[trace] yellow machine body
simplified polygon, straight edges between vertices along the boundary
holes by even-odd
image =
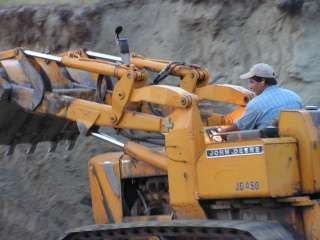
[[[199,190],[199,198],[204,199],[220,199],[260,197],[283,197],[297,195],[300,191],[300,179],[298,166],[297,147],[295,139],[291,138],[278,138],[276,139],[264,139],[226,143],[218,143],[209,145],[204,153],[198,161],[197,167]]]
[[[302,162],[300,156],[306,154],[299,151],[300,142],[312,139],[308,134],[319,134],[319,123],[316,122],[320,115],[320,111],[301,111],[281,112],[279,134],[286,132],[283,136],[268,138],[256,137],[247,139],[239,138],[221,142],[209,142],[205,133],[203,138],[207,138],[205,148],[199,158],[194,162],[183,161],[181,156],[181,177],[178,176],[178,181],[174,181],[174,191],[169,186],[170,205],[175,213],[183,212],[175,217],[183,219],[187,218],[208,219],[211,213],[206,210],[200,211],[199,206],[204,207],[203,202],[208,203],[216,214],[215,219],[232,219],[232,212],[237,211],[239,216],[234,219],[258,220],[267,219],[280,222],[294,231],[298,239],[317,239],[320,233],[319,222],[319,202],[309,195],[303,190],[303,185],[307,184],[303,178],[304,174],[317,180],[318,174],[308,175],[301,170],[318,163],[319,159],[318,150],[315,146],[319,143],[319,137],[315,135],[313,144],[308,144],[304,150],[314,156],[314,162]],[[159,177],[168,178],[170,185],[170,162],[166,172],[147,163],[142,162],[122,153],[112,153],[97,156],[91,160],[89,169],[100,169],[106,182],[110,182],[110,176],[115,176],[118,186],[122,186],[122,182],[128,179],[145,179]],[[113,223],[105,214],[102,218],[101,214],[106,212],[105,207],[112,202],[108,198],[115,194],[113,189],[104,187],[106,191],[104,197],[93,198],[93,206],[96,222],[100,224]],[[115,222],[142,221],[169,221],[173,216],[169,214],[143,216],[125,216],[122,207],[112,209],[117,217]],[[169,158],[169,161],[179,162],[179,151],[191,151],[177,148],[178,152],[174,160]],[[189,192],[188,181],[194,181],[193,192]],[[105,169],[105,164],[112,166],[114,174]],[[309,130],[303,131],[296,127],[298,123]],[[98,187],[94,187],[91,180],[92,196]],[[187,172],[190,165],[194,168]],[[289,118],[291,123],[286,122]],[[93,178],[92,172],[89,177]],[[121,200],[117,199],[119,205]],[[181,139],[179,135],[177,140]]]

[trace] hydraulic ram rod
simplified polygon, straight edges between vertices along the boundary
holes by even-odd
[[[112,137],[108,135],[103,134],[94,132],[91,132],[91,135],[100,139],[108,142],[114,145],[123,149],[124,147],[124,143],[123,143]]]
[[[102,53],[91,51],[86,51],[86,53],[88,56],[102,59],[111,61],[123,63],[123,61],[121,57],[116,56]]]
[[[108,76],[113,76],[119,78],[123,76],[128,74],[128,68],[122,66],[115,63],[104,63],[88,61],[88,59],[76,59],[66,56],[61,57],[55,55],[42,53],[34,51],[28,50],[23,50],[23,51],[25,55],[43,59],[57,62],[62,64],[66,66],[67,67],[79,69],[91,72]],[[144,73],[139,72],[135,71],[135,72],[137,76],[135,77],[141,79],[145,78]]]
[[[49,54],[42,53],[34,51],[28,50],[24,50],[24,52],[26,55],[44,59],[58,62],[62,62],[62,57],[57,56]],[[111,55],[97,52],[91,51],[86,51],[86,53],[88,56],[102,59],[108,60],[110,61],[123,63],[123,61],[121,57]]]
[[[135,158],[135,159],[143,161],[151,165],[164,171],[167,171],[167,166],[168,158],[164,155],[156,151],[137,143],[133,142],[130,141],[125,144],[119,141],[108,135],[103,134],[99,133],[91,132],[91,135],[100,139],[108,142],[123,149],[124,153],[128,154],[130,156]]]
[[[42,53],[34,51],[28,50],[23,50],[23,51],[26,55],[35,57],[44,59],[53,61],[58,62],[62,62],[62,57],[57,56],[49,54]]]

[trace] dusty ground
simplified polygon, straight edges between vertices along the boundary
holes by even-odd
[[[208,67],[211,74],[211,82],[226,82],[245,85],[239,81],[238,76],[256,62],[266,62],[274,66],[279,75],[281,85],[295,90],[302,96],[305,103],[320,105],[320,40],[320,3],[316,0],[306,0],[303,9],[293,14],[279,11],[274,1],[264,0],[208,0],[204,1],[190,0],[170,1],[122,0],[120,1],[72,1],[73,5],[52,5],[49,0],[43,5],[34,5],[40,1],[31,1],[32,5],[20,6],[20,1],[3,1],[0,10],[0,50],[23,46],[34,49],[57,51],[83,47],[112,54],[118,54],[114,41],[113,30],[118,25],[124,25],[131,44],[131,50],[146,56],[182,60]],[[66,229],[92,223],[89,192],[87,184],[86,167],[89,158],[97,153],[113,150],[103,143],[89,139],[80,139],[72,152],[64,152],[60,147],[56,153],[46,153],[47,145],[43,144],[34,154],[26,156],[25,151],[26,146],[19,146],[12,156],[4,156],[2,147],[0,162],[0,239],[24,239],[28,240],[57,239]]]

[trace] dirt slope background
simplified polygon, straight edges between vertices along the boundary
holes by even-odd
[[[48,1],[27,1],[32,4],[19,5],[20,1],[0,1],[0,50],[21,46],[44,51],[58,51],[83,47],[112,54],[118,54],[114,41],[113,29],[118,25],[125,25],[125,33],[129,38],[132,51],[146,56],[186,61],[190,63],[195,63],[209,68],[212,82],[225,82],[244,85],[237,77],[256,62],[265,62],[273,65],[279,76],[280,84],[298,92],[302,97],[305,104],[320,105],[320,14],[320,2],[316,0],[306,0],[302,8],[294,13],[278,10],[277,1],[265,0],[165,0],[153,1],[149,0],[101,1],[71,1],[71,4],[63,4],[66,1],[56,1],[62,4],[52,4]],[[114,150],[109,146],[93,139],[80,139],[72,151],[63,151],[63,143],[55,153],[47,153],[48,145],[44,142],[34,154],[28,155],[24,154],[28,146],[18,146],[13,155],[5,156],[5,147],[1,147],[0,170],[0,239],[31,239],[35,240],[56,239],[66,230],[70,228],[93,223],[90,208],[90,198],[87,180],[86,167],[88,159],[98,153]]]

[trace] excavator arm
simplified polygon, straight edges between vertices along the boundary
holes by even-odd
[[[122,117],[125,106],[135,111],[141,108],[143,112],[153,112],[142,108],[151,104],[144,101],[128,101],[132,90],[147,86],[148,73],[144,70],[148,69],[159,73],[159,79],[168,74],[181,77],[181,87],[196,94],[200,99],[239,105],[237,109],[225,115],[216,114],[211,112],[206,121],[208,125],[223,125],[232,124],[243,112],[245,105],[253,95],[243,88],[227,85],[216,84],[208,85],[208,71],[197,66],[157,59],[149,59],[133,54],[131,56],[131,65],[121,63],[121,58],[85,50],[80,50],[66,53],[56,56],[18,48],[0,53],[1,70],[0,75],[4,89],[3,98],[11,91],[16,95],[12,100],[17,102],[26,109],[32,110],[36,108],[42,100],[45,92],[87,100],[91,100],[99,103],[103,102],[113,106],[113,110],[108,112],[110,121],[116,124]],[[44,140],[53,141],[52,150],[56,149],[56,141],[67,139],[70,149],[73,145],[78,134],[78,128],[75,123],[67,120],[55,119],[50,116],[33,116],[25,112],[8,109],[9,114],[16,123],[16,129],[10,132],[6,127],[3,132],[4,136],[0,142],[11,146],[7,153],[12,152],[16,144],[23,141],[30,142],[28,137],[23,138],[18,136],[33,136],[32,145],[36,146],[37,142]],[[47,122],[52,130],[47,132],[52,134],[41,134],[41,128],[35,129],[38,125],[28,128],[24,128],[26,121],[35,122],[36,118],[46,118],[46,121],[40,120],[42,122]],[[101,81],[104,77],[106,86],[103,90]],[[113,87],[110,77],[117,79]],[[49,124],[50,120],[54,122],[60,121],[60,124]],[[81,126],[89,126],[89,120]],[[5,105],[4,110],[12,107]],[[167,104],[164,109],[170,109]],[[158,94],[157,90],[151,94]],[[31,147],[31,152],[36,148]],[[29,100],[23,100],[28,96]],[[60,130],[55,129],[58,125]],[[176,101],[172,99],[171,104]],[[7,121],[3,119],[4,125]]]
[[[209,84],[209,78],[210,78],[208,70],[195,65],[189,64],[182,62],[170,61],[162,59],[157,59],[147,58],[141,55],[135,54],[130,54],[130,64],[140,69],[145,69],[149,71],[157,73],[157,76],[153,79],[152,84],[158,84],[169,75],[178,77],[181,79],[178,86],[189,92],[196,94],[202,102],[206,100],[220,103],[236,105],[237,107],[225,115],[215,113],[211,113],[207,120],[207,125],[230,125],[243,114],[246,104],[255,96],[252,92],[242,87],[229,84]],[[94,59],[103,62],[109,62],[122,63],[123,61],[121,57],[111,55],[82,49],[77,50],[63,53],[60,56],[70,56],[77,57],[81,59]]]

